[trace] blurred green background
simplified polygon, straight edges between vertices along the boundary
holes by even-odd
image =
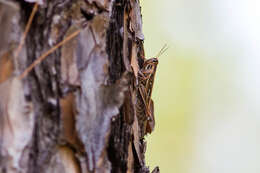
[[[260,173],[260,142],[258,133],[260,129],[260,52],[260,0],[199,0],[195,1],[189,0],[141,0],[143,23],[143,29],[145,37],[145,50],[147,58],[155,56],[165,43],[170,47],[160,58],[153,93],[153,97],[155,104],[156,127],[154,132],[146,137],[148,144],[146,156],[146,160],[151,169],[158,165],[163,173]]]

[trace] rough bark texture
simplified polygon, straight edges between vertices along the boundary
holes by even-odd
[[[144,112],[140,111],[140,107],[145,106],[140,103],[142,99],[138,93],[138,71],[142,68],[144,61],[143,39],[140,6],[138,0],[47,0],[42,2],[37,11],[22,50],[16,58],[15,54],[34,4],[20,0],[0,0],[0,32],[1,36],[0,49],[0,172],[29,173],[44,172],[79,173],[92,172],[101,173],[105,172],[130,173],[149,173],[149,169],[146,165],[144,156],[146,145],[145,139],[147,119]],[[45,52],[61,41],[77,31],[81,31],[77,36],[50,54],[41,64],[37,66],[22,80],[20,76],[26,68]],[[159,172],[157,167],[153,172]]]

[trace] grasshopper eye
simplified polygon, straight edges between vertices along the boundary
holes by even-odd
[[[153,58],[152,61],[154,63],[158,63],[158,59],[157,58]]]

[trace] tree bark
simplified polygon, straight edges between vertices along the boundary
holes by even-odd
[[[21,51],[17,51],[27,23],[35,3],[19,0],[0,0],[0,31],[1,35],[0,50],[0,173],[33,173],[37,172],[48,173],[56,172],[67,173],[80,173],[90,172],[101,173],[105,172],[128,173],[150,173],[149,169],[146,165],[144,156],[146,145],[144,138],[147,132],[146,127],[147,120],[145,113],[139,112],[141,99],[138,93],[138,72],[142,67],[145,60],[144,58],[142,24],[139,0],[46,0],[40,4],[33,20]],[[77,36],[63,44],[50,54],[39,64],[33,67],[29,73],[24,73],[35,60],[63,40],[78,32]],[[153,172],[160,172],[157,167]]]

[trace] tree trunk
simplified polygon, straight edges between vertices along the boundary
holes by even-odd
[[[64,173],[106,172],[149,173],[148,167],[146,167],[144,155],[146,146],[144,136],[149,132],[145,113],[140,110],[142,99],[138,90],[140,81],[138,77],[139,71],[143,66],[144,60],[142,25],[139,0],[46,0],[40,3],[37,10],[24,43],[19,51],[18,47],[22,44],[26,26],[33,8],[37,8],[36,4],[21,0],[14,1],[6,0],[0,0],[0,31],[1,35],[0,50],[0,173],[34,173],[38,172],[45,173],[59,172]],[[51,53],[47,57],[43,54],[62,41],[67,39],[66,43],[62,43]],[[33,65],[31,69],[27,69],[38,57],[42,57],[42,61],[37,65]],[[159,172],[158,167],[152,172]]]

